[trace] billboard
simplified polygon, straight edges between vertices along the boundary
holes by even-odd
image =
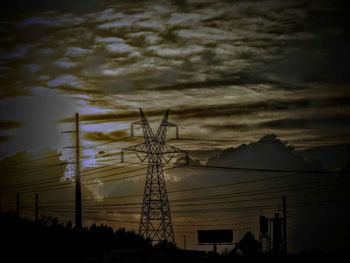
[[[203,243],[201,244],[210,243],[229,243],[233,241],[233,230],[198,230],[198,243]]]

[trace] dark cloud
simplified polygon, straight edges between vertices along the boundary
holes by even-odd
[[[95,95],[99,95],[107,93],[103,90],[99,89],[90,89],[82,88],[67,86],[62,86],[58,88],[56,88],[68,94],[82,94]]]
[[[271,80],[279,81],[283,83],[302,83],[312,81],[317,81],[331,83],[348,83],[350,79],[348,72],[350,65],[350,53],[348,47],[350,44],[350,38],[348,33],[348,29],[350,25],[348,17],[350,6],[348,1],[320,1],[319,3],[313,2],[308,3],[304,6],[307,16],[293,26],[289,28],[288,37],[279,41],[272,41],[275,45],[279,46],[279,54],[277,59],[262,60],[268,62],[258,66],[253,65],[251,69],[252,74],[264,75]],[[300,36],[303,38],[289,38],[293,35],[298,34],[298,32],[305,32]],[[279,37],[283,36],[283,32],[277,32]]]
[[[0,144],[8,141],[12,139],[12,137],[10,136],[0,136]]]
[[[250,84],[259,83],[263,83],[268,81],[269,83],[273,83],[273,81],[272,80],[264,79],[259,79],[255,77],[251,77],[246,75],[242,75],[230,77],[223,77],[219,79],[209,79],[205,81],[185,82],[175,83],[171,85],[156,86],[151,89],[157,91],[172,90],[179,90],[192,89],[211,88],[227,86],[234,85]]]
[[[281,129],[287,129],[285,130],[294,129],[324,129],[328,130],[339,129],[346,129],[350,128],[350,116],[341,114],[342,115],[330,116],[311,116],[307,118],[293,118],[276,120],[265,122],[257,126],[264,128]]]
[[[19,23],[32,25],[28,28],[14,27],[8,34],[13,40],[4,51],[6,55],[18,53],[16,46],[23,43],[36,42],[35,47],[26,49],[23,59],[27,62],[35,62],[35,52],[49,46],[57,53],[52,63],[44,63],[46,56],[36,62],[44,67],[35,74],[44,74],[52,76],[67,71],[77,76],[110,94],[152,88],[156,91],[186,89],[260,83],[289,84],[288,88],[307,81],[321,81],[340,82],[347,80],[348,56],[347,18],[345,1],[321,2],[294,1],[290,3],[279,1],[242,1],[214,3],[210,1],[201,3],[188,2],[181,4],[162,3],[158,6],[154,4],[135,1],[124,3],[120,1],[77,1],[73,3],[69,1],[47,1],[36,0],[30,4],[26,3],[17,5],[15,0],[9,4],[19,10],[35,10],[38,15],[41,11],[54,10],[64,14],[46,13],[32,17],[24,14]],[[62,64],[64,52],[73,45],[82,48],[87,48],[92,52],[73,61],[77,68],[59,68],[53,64],[58,61]],[[11,64],[12,74],[4,74],[12,86],[20,71],[18,67],[23,61],[5,62]],[[32,74],[21,74],[22,82],[36,84]],[[104,41],[113,41],[107,43],[95,43],[94,39],[101,39],[106,36]],[[47,31],[42,29],[43,25],[58,25]],[[78,88],[75,92],[70,88],[66,91],[87,94]],[[107,52],[111,44],[117,52]],[[76,11],[80,14],[72,16],[68,14]],[[120,43],[114,42],[112,36],[119,39]],[[88,9],[92,13],[88,16],[84,16]],[[39,35],[36,39],[28,35]],[[4,28],[13,26],[10,22]],[[32,30],[41,32],[31,34]],[[97,94],[92,88],[91,94]]]
[[[118,131],[107,132],[109,133],[99,132],[85,132],[84,137],[86,140],[95,141],[109,141],[121,138],[126,137],[129,135],[129,131],[125,130],[116,130]]]
[[[114,113],[96,114],[92,114],[80,115],[80,121],[87,122],[96,122],[94,121],[106,122],[123,121],[133,119],[138,117],[139,113],[135,110],[136,111],[128,111],[120,113]],[[68,122],[74,122],[74,118],[72,117],[67,117],[69,118],[64,118],[59,121],[63,123]],[[149,113],[150,116],[153,113]]]
[[[285,118],[274,120],[262,122],[251,124],[235,124],[213,125],[206,125],[203,127],[215,130],[219,128],[222,129],[241,131],[241,132],[254,130],[259,129],[287,130],[301,130],[305,129],[310,130],[319,130],[324,131],[326,130],[331,131],[335,129],[350,129],[350,115],[339,114],[341,115],[321,116],[312,116],[300,118]]]
[[[17,128],[21,127],[23,124],[23,123],[16,121],[4,120],[0,120],[0,130],[14,129]]]
[[[220,117],[240,115],[250,115],[263,112],[273,112],[288,111],[312,108],[340,107],[341,105],[345,106],[349,104],[350,98],[342,97],[332,97],[334,98],[312,99],[277,100],[250,102],[242,104],[238,103],[232,104],[191,106],[186,106],[170,109],[171,116],[178,118],[201,118]],[[101,114],[93,114],[83,115],[80,117],[81,121],[89,122],[94,121],[108,122],[113,121],[125,121],[134,120],[139,117],[139,113],[137,110],[131,111],[116,112]],[[146,110],[146,115],[151,117],[156,116],[160,116],[164,114],[164,109],[153,109],[149,110]],[[73,122],[74,118],[61,119],[61,122]]]
[[[3,19],[5,18],[27,14],[34,12],[55,11],[64,12],[79,13],[79,14],[98,10],[104,8],[106,4],[112,3],[113,1],[97,0],[77,0],[73,2],[68,0],[53,1],[37,0],[26,1],[16,0],[11,1],[4,1],[1,5],[1,14]],[[114,1],[115,2],[119,1]]]
[[[97,7],[88,14],[83,10],[79,13],[71,14],[80,1],[71,5],[71,11],[66,10],[66,0],[59,4],[55,0],[51,5],[56,12],[41,12],[41,7],[31,14],[25,13],[19,18],[0,24],[0,32],[4,32],[0,80],[4,82],[5,97],[15,90],[31,92],[31,86],[52,89],[72,98],[79,106],[82,121],[97,122],[131,121],[139,118],[136,108],[143,107],[151,119],[163,115],[164,108],[169,107],[173,118],[184,122],[190,126],[184,129],[184,135],[196,130],[205,138],[207,130],[201,128],[232,119],[235,130],[246,131],[254,127],[260,127],[262,121],[275,120],[277,115],[300,120],[305,113],[316,118],[321,109],[327,109],[329,115],[335,114],[345,115],[349,99],[345,85],[337,85],[347,80],[347,63],[346,9],[341,0],[331,3],[324,1],[314,2],[299,0],[294,2],[270,1],[203,1],[199,4],[191,1],[182,4],[167,2],[128,2],[116,1],[100,2],[102,8]],[[281,123],[266,123],[268,129],[287,131]],[[94,5],[95,1],[87,1],[86,7]],[[298,129],[289,129],[297,135]],[[68,118],[61,122],[74,121]],[[313,99],[313,92],[319,92]],[[231,136],[227,131],[223,136]]]
[[[269,169],[277,169],[315,170],[319,169],[318,164],[306,161],[296,153],[293,147],[289,146],[278,138],[273,134],[269,134],[260,139],[259,141],[245,145],[241,145],[236,148],[228,148],[216,155],[210,158],[209,159],[206,165],[213,166],[220,166],[227,167],[225,166]]]
[[[19,83],[17,83],[13,85],[10,84],[11,81],[1,81],[0,79],[0,83],[2,83],[2,87],[0,91],[0,99],[13,98],[20,96],[26,96],[31,95],[30,91],[27,91],[29,90],[23,88]]]

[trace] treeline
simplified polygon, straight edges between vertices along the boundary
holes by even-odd
[[[63,224],[58,222],[58,218],[50,217],[36,221],[32,221],[24,218],[19,218],[16,213],[10,212],[4,212],[0,214],[0,262],[46,262],[50,263],[61,262],[97,262],[95,263],[124,262],[179,262],[183,263],[192,262],[204,263],[219,262],[223,263],[230,262],[250,262],[254,261],[265,262],[297,262],[307,260],[312,261],[316,259],[331,260],[349,258],[349,251],[344,249],[328,254],[316,250],[306,251],[295,254],[289,254],[287,257],[269,253],[264,253],[258,252],[243,256],[236,255],[233,251],[219,255],[197,251],[180,250],[173,243],[161,243],[153,246],[151,240],[147,240],[132,231],[128,231],[123,228],[116,230],[109,226],[103,225],[92,225],[79,230],[74,228],[71,222]]]
[[[157,248],[152,246],[151,241],[145,239],[141,236],[131,231],[128,231],[123,228],[116,230],[109,226],[101,225],[92,225],[88,228],[83,228],[79,230],[73,227],[71,222],[64,224],[58,222],[57,218],[50,217],[44,220],[32,221],[24,218],[20,218],[14,213],[5,212],[0,214],[0,235],[2,251],[0,258],[1,262],[14,262],[17,260],[35,260],[32,262],[58,262],[75,260],[89,262],[105,262],[105,252],[122,250],[141,251],[145,252]],[[166,245],[169,247],[177,248],[172,245]]]

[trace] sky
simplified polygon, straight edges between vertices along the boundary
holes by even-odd
[[[349,4],[345,1],[161,1],[30,1],[2,2],[0,28],[0,158],[36,158],[26,156],[24,152],[37,156],[49,155],[45,151],[62,153],[61,160],[70,162],[74,161],[74,137],[64,132],[74,130],[74,114],[79,112],[81,123],[82,165],[84,169],[113,164],[115,155],[121,148],[142,142],[142,137],[97,147],[88,147],[129,136],[130,123],[139,120],[139,108],[143,108],[154,129],[166,111],[170,108],[170,121],[178,124],[181,138],[221,139],[230,141],[216,142],[174,141],[175,146],[197,154],[204,165],[207,158],[218,150],[256,142],[267,134],[274,134],[300,151],[311,147],[349,143],[350,137],[349,49],[348,18]],[[90,186],[91,196],[98,199],[125,188],[142,193],[142,182],[100,189],[94,185]],[[70,177],[75,173],[71,164],[67,169],[58,168],[55,173],[60,179]],[[169,174],[170,185],[177,180],[187,184],[178,173]],[[218,178],[205,180],[208,184],[226,181]],[[173,139],[176,133],[170,127],[168,137]],[[96,185],[104,182],[97,179]]]

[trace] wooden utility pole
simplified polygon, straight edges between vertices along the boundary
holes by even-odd
[[[76,165],[75,192],[75,225],[77,229],[81,229],[82,227],[82,211],[81,190],[81,184],[80,163],[80,148],[79,127],[79,115],[77,112],[75,115],[75,122],[76,128],[75,132],[76,136]]]

